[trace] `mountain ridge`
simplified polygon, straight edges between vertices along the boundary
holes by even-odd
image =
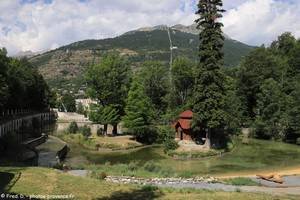
[[[51,86],[55,88],[63,88],[67,85],[71,87],[79,88],[82,83],[82,75],[87,67],[92,64],[100,62],[102,56],[107,52],[116,51],[121,55],[127,57],[132,67],[139,67],[144,61],[151,60],[157,60],[165,63],[169,63],[170,57],[170,44],[167,30],[169,27],[160,24],[159,26],[142,28],[128,32],[116,37],[99,40],[92,39],[75,42],[41,54],[28,58],[32,62],[34,66],[38,67],[40,71]],[[198,53],[199,39],[196,27],[195,25],[188,26],[180,25],[175,25],[170,28],[170,34],[173,45],[179,48],[174,51],[174,58],[184,56],[196,62],[198,59]],[[254,47],[239,42],[226,37],[224,47],[224,62],[227,67],[238,65],[243,56],[247,55]]]

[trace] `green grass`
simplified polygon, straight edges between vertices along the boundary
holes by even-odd
[[[10,193],[26,195],[74,195],[74,199],[79,200],[121,200],[149,200],[153,199],[168,200],[192,199],[215,200],[223,199],[224,200],[276,200],[274,199],[289,200],[296,199],[296,197],[282,196],[279,197],[261,194],[257,194],[237,192],[210,191],[190,189],[174,189],[168,188],[160,189],[156,187],[150,186],[123,185],[110,183],[94,179],[88,178],[75,177],[53,170],[42,168],[16,168],[0,167],[0,171],[4,174],[5,173],[13,175],[15,177],[2,179],[3,176],[1,174],[0,185],[5,193]]]
[[[69,156],[73,161],[68,163],[75,168],[80,168],[93,167],[112,175],[117,175],[121,174],[126,175],[131,175],[134,173],[138,176],[159,176],[162,174],[155,172],[148,172],[143,169],[146,162],[153,162],[160,167],[161,171],[169,171],[169,175],[178,176],[201,176],[210,175],[214,176],[238,173],[256,173],[300,166],[300,150],[299,146],[277,142],[258,140],[250,140],[250,144],[246,145],[238,141],[233,151],[226,153],[221,156],[217,156],[199,159],[197,160],[175,160],[163,153],[163,146],[152,146],[143,148],[136,150],[132,150],[113,152],[99,152],[88,150],[77,144],[71,144],[71,151]],[[136,163],[138,169],[134,171],[124,169],[128,164],[133,162]],[[76,157],[84,158],[84,162],[77,161]],[[109,167],[105,166],[105,162]]]
[[[260,186],[260,184],[256,182],[249,178],[237,177],[239,178],[227,179],[223,180],[223,182],[230,185],[243,186]]]
[[[122,150],[132,149],[143,146],[144,145],[131,139],[132,136],[128,136],[108,137],[99,137],[95,135],[87,139],[81,134],[72,134],[62,133],[55,135],[58,137],[69,143],[73,143],[78,144],[82,146],[87,149],[94,150],[99,150],[97,149],[104,150],[109,150],[113,151]]]

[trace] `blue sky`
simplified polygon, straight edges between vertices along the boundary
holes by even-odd
[[[40,51],[57,48],[57,47],[77,41],[87,39],[99,39],[116,36],[128,31],[142,27],[164,24],[170,25],[179,24],[191,25],[196,17],[194,14],[196,8],[197,0],[89,0],[0,0],[0,46],[4,46],[8,49],[10,56],[20,51]],[[224,32],[232,38],[248,44],[255,45],[268,44],[280,34],[286,31],[292,32],[296,36],[300,38],[300,0],[224,0],[224,7],[227,11],[222,20],[224,24]]]

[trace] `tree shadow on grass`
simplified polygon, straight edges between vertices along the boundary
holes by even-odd
[[[7,188],[13,179],[14,179],[15,175],[15,174],[7,172],[0,172],[0,192],[6,192],[7,190]]]
[[[21,175],[21,173],[20,173],[0,172],[0,193],[1,195],[5,195],[4,197],[2,196],[0,198],[2,200],[14,199],[31,200],[39,200],[37,199],[28,197],[28,196],[23,195],[9,192],[10,190],[15,184],[19,179]]]
[[[164,194],[159,190],[155,187],[150,187],[150,186],[148,187],[143,187],[142,189],[138,189],[126,192],[118,191],[111,194],[110,196],[93,199],[96,200],[153,200],[163,196]]]

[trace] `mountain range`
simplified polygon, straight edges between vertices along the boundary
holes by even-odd
[[[142,28],[125,33],[117,37],[99,40],[86,40],[73,43],[29,58],[30,62],[37,67],[51,86],[57,89],[65,89],[72,90],[75,94],[83,83],[82,75],[87,67],[92,64],[100,62],[102,55],[111,51],[118,51],[122,56],[126,56],[133,68],[138,66],[143,62],[147,60],[157,60],[166,63],[170,62],[170,43],[168,33],[168,29],[174,48],[174,58],[183,56],[195,61],[199,58],[197,54],[199,41],[198,37],[199,31],[194,24],[190,26],[185,26],[180,24],[170,27],[164,25]],[[229,67],[238,65],[243,57],[247,55],[254,47],[232,39],[225,34],[224,55],[224,63],[225,67]]]

